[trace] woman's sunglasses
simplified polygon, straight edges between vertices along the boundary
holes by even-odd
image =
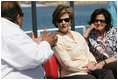
[[[96,23],[100,22],[101,23],[105,23],[106,21],[105,20],[95,19],[94,22]]]
[[[69,22],[70,20],[70,18],[65,18],[63,19],[58,19],[57,22],[60,23],[64,20],[65,22]]]

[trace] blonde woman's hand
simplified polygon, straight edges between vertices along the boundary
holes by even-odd
[[[94,71],[96,69],[96,65],[92,62],[89,63],[81,68],[87,68],[87,70],[85,71],[89,72]]]

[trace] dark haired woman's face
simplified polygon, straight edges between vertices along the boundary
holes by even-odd
[[[94,21],[94,26],[95,24],[96,30],[97,30],[101,32],[102,31],[104,31],[106,24],[104,15],[100,14],[101,15],[97,15]]]

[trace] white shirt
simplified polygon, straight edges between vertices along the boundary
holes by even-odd
[[[45,73],[43,68],[42,65],[45,62],[52,57],[53,53],[51,47],[48,42],[44,41],[41,42],[39,46],[37,43],[33,42],[33,40],[21,30],[19,26],[8,20],[3,18],[1,18],[1,78],[8,79],[38,79],[43,78],[45,77]]]

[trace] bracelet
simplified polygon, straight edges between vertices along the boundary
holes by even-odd
[[[90,62],[94,64],[94,66],[96,66],[96,62],[92,61]]]
[[[107,64],[105,60],[104,61],[105,66]]]

